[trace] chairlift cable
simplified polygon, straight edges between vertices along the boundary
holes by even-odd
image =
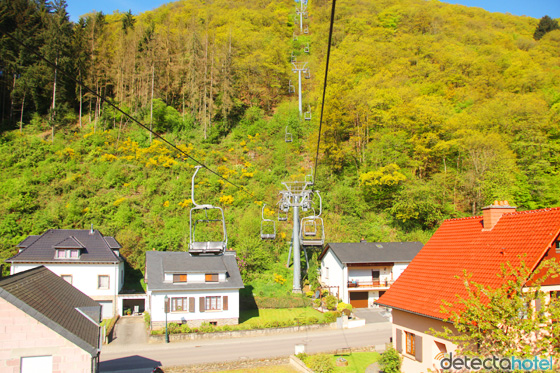
[[[239,189],[256,200],[260,201],[255,195],[248,191],[243,187],[229,180],[213,170],[203,163],[185,152],[159,134],[153,131],[147,126],[121,109],[121,108],[93,90],[83,83],[83,81],[76,78],[59,67],[36,50],[28,46],[23,42],[8,32],[0,29],[0,33],[11,39],[31,53],[35,55],[48,64],[52,68],[57,69],[58,73],[63,75],[74,82],[99,99],[131,120],[136,124],[151,133],[155,137],[159,139],[173,149],[179,153],[195,162],[213,174],[224,180],[226,182]]]
[[[329,65],[331,47],[334,22],[335,12],[336,0],[333,0],[332,5],[330,25],[328,44],[327,54],[326,59],[325,74],[324,78],[322,99],[320,119],[318,136],[316,154],[315,164],[313,177],[313,181],[316,182],[316,173],[318,165],[319,152],[319,148],[321,139],[321,133],[323,118],[325,99],[327,85],[327,81]]]

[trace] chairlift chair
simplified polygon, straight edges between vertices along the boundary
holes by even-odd
[[[310,111],[308,111],[304,113],[304,118],[306,121],[310,121],[312,117],[312,115]]]
[[[288,143],[292,142],[293,140],[292,134],[288,132],[288,126],[286,126],[285,133],[285,142]]]
[[[298,38],[296,34],[295,33],[294,31],[293,36],[293,40],[296,41],[298,40]]]
[[[193,254],[204,254],[208,253],[217,254],[221,254],[226,250],[227,244],[227,232],[225,224],[225,216],[222,208],[208,204],[199,205],[195,201],[194,194],[195,182],[194,182],[196,175],[202,166],[196,166],[195,174],[194,172],[192,179],[191,199],[194,206],[190,211],[190,231],[189,252]],[[196,226],[202,223],[203,224],[211,223],[214,222],[221,222],[222,228],[222,241],[201,241],[196,239]],[[204,211],[206,217],[202,219],[193,220],[193,213],[200,210]],[[221,217],[212,219],[208,217],[208,212],[211,210],[219,210]]]
[[[264,216],[264,209],[266,205],[267,204],[263,204],[262,211],[261,232],[261,239],[264,240],[274,240],[276,237],[276,225],[274,221],[270,219],[266,219]]]
[[[302,246],[323,246],[325,238],[324,229],[324,225],[323,220],[320,216],[322,213],[322,199],[318,191],[315,192],[319,198],[319,214],[302,218],[301,221],[299,236],[300,242]]]
[[[310,51],[310,47],[308,42],[307,44],[304,48],[304,53],[309,53]]]
[[[305,27],[303,31],[304,34],[308,34],[309,33],[309,29],[308,25],[305,25]]]
[[[293,86],[290,79],[289,84],[289,93],[295,93],[295,89],[294,84]]]
[[[309,79],[311,78],[310,73],[310,71],[308,67],[305,71],[305,76],[304,74],[305,79]]]

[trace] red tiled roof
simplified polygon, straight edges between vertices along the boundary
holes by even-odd
[[[439,311],[443,300],[453,303],[457,300],[457,295],[466,298],[465,285],[454,276],[461,276],[464,270],[472,275],[472,281],[494,287],[500,286],[502,279],[496,275],[501,273],[501,264],[509,262],[516,267],[520,262],[519,255],[526,255],[523,259],[529,268],[534,269],[560,233],[560,208],[545,209],[504,214],[491,230],[483,230],[482,217],[476,217],[446,220],[426,244],[388,291],[378,300],[379,304],[444,320],[447,316]]]

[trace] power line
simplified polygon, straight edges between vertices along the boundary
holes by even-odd
[[[332,5],[330,25],[327,54],[326,61],[325,73],[322,100],[320,119],[319,129],[316,154],[315,164],[313,177],[313,181],[315,182],[318,163],[319,153],[319,149],[321,138],[321,131],[322,127],[325,98],[327,83],[328,72],[330,56],[332,38],[334,23],[335,12],[336,0],[333,0]]]
[[[106,103],[141,127],[149,132],[162,141],[174,150],[195,162],[213,174],[224,180],[224,181],[241,190],[253,198],[256,199],[254,195],[241,186],[229,180],[211,169],[203,163],[185,152],[159,134],[153,131],[147,126],[121,109],[103,96],[95,92],[81,81],[72,76],[72,75],[61,69],[54,63],[46,58],[36,50],[27,46],[27,45],[20,40],[4,30],[0,29],[0,33],[8,37],[20,45],[28,51],[34,54],[49,65],[67,78],[71,80],[102,101]]]

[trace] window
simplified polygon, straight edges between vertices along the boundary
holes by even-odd
[[[211,296],[206,298],[205,310],[220,310],[222,309],[221,300],[222,297],[218,296]]]
[[[205,281],[208,282],[217,282],[219,281],[218,274],[206,274],[205,277]]]
[[[68,282],[68,283],[72,284],[72,275],[61,275],[61,278]]]
[[[415,336],[413,333],[405,332],[406,344],[406,353],[411,355],[415,355]]]
[[[79,249],[57,249],[55,254],[55,258],[58,259],[79,259],[80,254],[79,253]]]
[[[28,373],[43,372],[48,373],[52,372],[53,368],[53,360],[52,356],[33,356],[31,357],[21,357],[20,368],[20,373]]]
[[[187,274],[173,274],[173,283],[186,283],[187,281]]]
[[[325,267],[325,272],[324,270],[325,274],[325,280],[329,278],[329,268],[327,267]]]
[[[182,311],[183,312],[187,312],[188,310],[188,303],[189,305],[188,297],[182,297],[180,298],[171,298],[171,312],[178,312]]]
[[[556,254],[560,254],[560,241],[556,241],[555,244],[555,250]]]
[[[98,289],[109,289],[109,276],[107,275],[98,275]]]

